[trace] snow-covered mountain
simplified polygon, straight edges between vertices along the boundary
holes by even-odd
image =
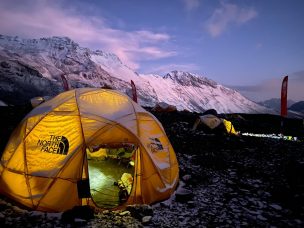
[[[211,80],[199,75],[178,71],[173,71],[164,76],[139,74],[128,67],[114,54],[104,52],[99,50],[93,51],[87,48],[80,47],[77,43],[66,37],[56,37],[36,39],[22,39],[18,37],[4,36],[0,34],[0,100],[13,104],[21,103],[27,101],[31,98],[37,96],[53,96],[63,91],[61,75],[64,74],[72,88],[85,87],[102,87],[106,86],[127,93],[131,90],[130,81],[133,80],[137,87],[139,102],[142,106],[153,106],[158,102],[164,102],[176,106],[178,110],[185,110],[200,112],[212,108],[221,113],[268,113],[272,111],[249,100],[236,91],[223,86]]]

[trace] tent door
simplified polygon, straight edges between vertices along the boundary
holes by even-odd
[[[117,145],[116,143],[115,147],[104,147],[96,149],[95,150],[87,148],[88,169],[89,175],[90,194],[93,200],[98,207],[105,208],[114,208],[126,202],[131,192],[133,184],[134,170],[134,164],[135,153],[137,149],[134,145]]]

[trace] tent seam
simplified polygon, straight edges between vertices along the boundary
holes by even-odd
[[[80,176],[80,180],[82,180],[84,164],[85,162],[86,157],[87,159],[86,153],[86,149],[85,151],[84,145],[86,148],[86,142],[83,129],[81,118],[80,111],[78,103],[78,99],[76,95],[76,89],[75,92],[75,98],[76,106],[78,111],[78,115],[80,124],[82,139],[83,139],[82,142],[82,147],[81,152],[83,155],[81,169],[80,169],[81,171]],[[89,174],[87,169],[86,172],[87,171],[86,175],[89,179]],[[82,205],[82,199],[79,199],[80,205]]]

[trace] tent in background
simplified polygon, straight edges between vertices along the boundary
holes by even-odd
[[[169,198],[178,183],[178,165],[176,156],[162,126],[154,116],[135,103],[132,99],[118,91],[92,88],[83,88],[64,92],[41,104],[35,108],[26,116],[13,133],[2,156],[0,166],[0,192],[5,195],[26,206],[36,210],[49,211],[64,211],[75,206],[89,205],[99,208],[120,208],[129,204],[149,204]]]
[[[196,120],[194,124],[192,129],[193,131],[196,130],[199,125],[202,124],[208,128],[206,128],[204,129],[208,132],[206,133],[217,133],[215,134],[227,133],[233,135],[238,135],[238,133],[236,132],[234,127],[231,121],[229,121],[223,118],[218,117],[216,110],[212,109],[211,109],[204,112],[203,115],[199,116]]]

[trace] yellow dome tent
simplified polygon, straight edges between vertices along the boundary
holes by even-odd
[[[129,204],[149,204],[169,198],[178,183],[178,165],[176,156],[162,126],[154,116],[142,108],[125,95],[117,91],[111,90],[91,88],[82,88],[62,93],[52,99],[41,104],[31,111],[14,131],[2,155],[0,166],[0,193],[1,193],[30,208],[43,211],[64,211],[75,206],[90,205],[96,208],[121,208]],[[125,182],[131,185],[123,186]],[[123,191],[122,186],[128,190]]]

